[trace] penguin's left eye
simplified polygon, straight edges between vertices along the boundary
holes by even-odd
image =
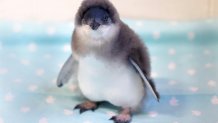
[[[102,22],[108,22],[109,18],[108,16],[104,16],[102,20],[104,21]]]

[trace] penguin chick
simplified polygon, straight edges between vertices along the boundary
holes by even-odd
[[[132,115],[131,114],[142,106],[143,101],[146,96],[146,90],[150,87],[158,101],[160,97],[150,76],[151,69],[149,55],[147,49],[135,32],[122,22],[117,11],[110,1],[106,0],[84,0],[81,5],[76,15],[75,24],[75,29],[72,38],[72,54],[63,67],[59,75],[57,83],[59,87],[66,83],[73,77],[77,80],[80,89],[82,93],[87,99],[87,101],[76,106],[75,109],[80,109],[80,113],[90,110],[94,110],[98,108],[100,102],[107,101],[112,104],[121,108],[120,114],[111,118],[116,123],[130,123]]]

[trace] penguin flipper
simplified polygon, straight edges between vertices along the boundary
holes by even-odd
[[[144,82],[144,84],[147,85],[145,86],[149,88],[149,89],[152,93],[156,100],[159,102],[159,98],[160,98],[159,94],[154,90],[153,85],[152,85],[144,74],[139,66],[133,59],[129,58],[129,60],[132,65],[136,70],[137,71]]]
[[[57,83],[56,81],[58,87],[62,87],[63,85],[67,83],[72,79],[76,79],[78,66],[78,62],[74,59],[72,55],[71,55],[65,63],[61,69],[61,71],[60,71],[57,79]]]

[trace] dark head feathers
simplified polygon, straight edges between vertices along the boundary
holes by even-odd
[[[79,8],[79,9],[76,15],[75,22],[76,25],[81,25],[82,20],[83,16],[87,10],[93,7],[97,7],[102,8],[109,12],[109,13],[111,17],[113,22],[119,22],[120,20],[119,15],[116,9],[113,5],[109,0],[84,0]]]

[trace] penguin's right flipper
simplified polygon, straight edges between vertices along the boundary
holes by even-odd
[[[78,62],[74,59],[72,55],[71,55],[65,63],[62,68],[58,76],[57,81],[57,85],[58,87],[62,87],[63,85],[67,83],[71,80],[74,79],[74,81],[77,77],[75,76],[77,76]]]

